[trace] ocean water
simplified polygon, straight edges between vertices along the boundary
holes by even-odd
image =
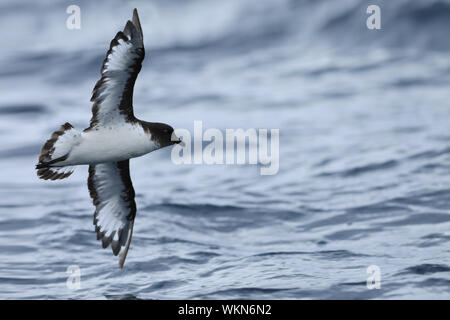
[[[450,37],[450,1],[360,1],[275,0],[107,1],[8,1],[0,3],[0,31],[3,42],[0,58],[0,298],[7,299],[429,299],[450,299]],[[109,249],[101,249],[92,224],[94,210],[86,187],[87,167],[79,167],[69,179],[54,182],[38,180],[34,169],[41,146],[54,130],[67,121],[80,129],[87,127],[91,116],[89,97],[111,38],[124,26],[134,7],[138,8],[145,37],[146,57],[135,87],[134,103],[136,115],[142,119],[169,123],[176,128],[193,129],[194,120],[202,120],[204,128],[280,128],[280,170],[275,176],[261,176],[257,165],[174,165],[168,148],[131,161],[131,171],[138,209],[132,245],[123,271]],[[81,7],[81,30],[66,29],[67,5],[76,4]],[[381,30],[368,30],[366,9],[371,3],[381,6]],[[68,266],[79,266],[81,274],[78,291],[67,286]],[[368,266],[377,266],[380,277],[380,289],[367,288]]]

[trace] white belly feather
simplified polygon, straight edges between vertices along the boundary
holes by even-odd
[[[124,124],[115,125],[111,127],[102,127],[97,130],[91,130],[81,133],[82,137],[81,142],[71,150],[68,158],[64,161],[64,165],[92,164],[99,163],[120,161],[144,155],[159,148],[150,138],[150,135],[146,133],[139,124],[123,123]]]

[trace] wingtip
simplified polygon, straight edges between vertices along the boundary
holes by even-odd
[[[123,252],[121,255],[120,253],[118,265],[120,269],[123,269],[125,262],[127,254],[127,251],[124,255]],[[126,250],[128,251],[127,248]]]
[[[122,269],[124,269],[123,268],[127,255],[130,245],[133,232],[134,223],[134,219],[130,224],[130,228],[127,240],[124,248],[123,251],[120,252],[119,257],[119,268]]]
[[[142,37],[142,30],[138,13],[136,8],[134,8],[133,13],[132,23],[135,25]]]

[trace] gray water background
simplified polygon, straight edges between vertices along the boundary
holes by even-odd
[[[337,299],[450,298],[450,101],[449,97],[450,73],[450,1],[421,1],[204,0],[192,1],[11,1],[0,2],[0,216],[0,299],[105,299],[126,298],[161,299],[209,298],[292,299]],[[69,179],[56,182],[37,180],[34,168],[42,143],[66,120],[79,129],[87,128],[91,113],[90,95],[110,40],[130,17],[133,8],[138,7],[145,36],[146,58],[135,87],[135,114],[143,120],[167,122],[176,128],[193,129],[193,120],[202,120],[205,128],[280,128],[280,171],[274,176],[260,176],[258,166],[238,166],[174,165],[170,160],[170,150],[161,150],[130,162],[138,209],[132,245],[124,270],[117,269],[117,259],[96,240],[92,222],[94,210],[86,187],[87,167],[79,167]],[[368,30],[366,24],[368,4],[379,4],[382,11],[382,30]],[[67,30],[65,8],[74,3],[81,7],[81,30]],[[377,265],[381,272],[381,289],[369,290],[366,286],[367,266]],[[81,269],[81,290],[67,289],[67,269],[72,264]]]

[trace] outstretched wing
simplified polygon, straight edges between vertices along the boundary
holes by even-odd
[[[93,102],[91,123],[89,128],[93,128],[97,126],[103,126],[125,121],[129,121],[134,119],[132,102],[133,90],[136,79],[141,67],[145,54],[143,42],[143,35],[136,8],[134,9],[132,21],[128,21],[123,31],[119,31],[111,42],[109,51],[108,51],[101,70],[101,79],[96,83],[91,100]]]
[[[102,241],[103,249],[110,245],[115,256],[120,253],[119,266],[122,269],[131,241],[135,215],[136,213],[135,194],[129,172],[129,159],[124,161],[109,163],[103,163],[89,166],[89,171],[88,186],[91,197],[96,208],[94,216],[94,222],[97,239]]]

